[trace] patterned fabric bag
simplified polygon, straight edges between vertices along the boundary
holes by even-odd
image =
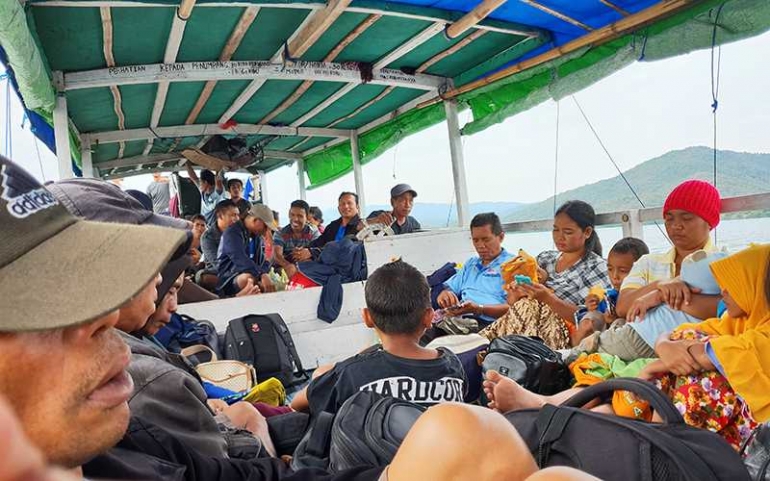
[[[557,350],[570,348],[570,333],[565,321],[559,316],[547,305],[534,299],[522,298],[510,307],[509,311],[492,324],[478,333],[486,337],[491,341],[496,338],[514,334],[541,338],[548,347]]]

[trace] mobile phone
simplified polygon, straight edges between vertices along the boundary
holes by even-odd
[[[529,276],[521,275],[515,275],[514,278],[516,284],[523,285],[532,285],[532,281],[530,277]]]

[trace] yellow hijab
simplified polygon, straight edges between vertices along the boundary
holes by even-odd
[[[719,285],[726,290],[747,315],[739,318],[732,318],[726,313],[720,318],[709,319],[701,323],[685,325],[716,337],[709,341],[723,368],[724,373],[731,386],[747,403],[756,421],[763,422],[770,420],[770,309],[766,295],[767,272],[770,261],[770,244],[753,246],[736,254],[711,264],[711,269]]]

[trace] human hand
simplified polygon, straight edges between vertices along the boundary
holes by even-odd
[[[668,373],[669,371],[665,364],[659,359],[658,359],[644,367],[640,372],[637,377],[644,380],[650,380],[660,374]]]
[[[193,266],[199,263],[201,258],[201,252],[196,249],[190,249],[190,250],[189,254],[192,259]]]
[[[451,306],[446,309],[449,314],[453,316],[461,316],[467,314],[477,314],[480,309],[479,305],[471,301],[467,301],[457,305]]]
[[[392,225],[395,221],[394,216],[389,212],[383,212],[374,218],[372,222],[383,224],[387,226]]]
[[[301,248],[295,249],[292,253],[292,258],[297,262],[301,262],[308,261],[312,259],[312,254],[308,248]]]
[[[688,347],[699,342],[695,341],[673,341],[662,339],[655,345],[655,351],[666,368],[668,372],[681,376],[693,374],[701,371],[701,367],[694,357],[687,351]]]
[[[524,291],[520,289],[518,285],[514,282],[504,285],[504,289],[507,295],[507,302],[510,306],[514,304],[519,300],[527,295]]]
[[[691,288],[679,278],[659,282],[657,288],[660,293],[662,301],[667,304],[673,309],[680,310],[685,306],[690,304],[693,293],[699,293],[701,289]]]
[[[553,294],[549,289],[542,284],[538,283],[531,284],[522,284],[518,285],[518,289],[525,293],[525,295],[529,297],[537,300],[544,303],[548,303]]]
[[[595,294],[589,294],[585,299],[585,305],[589,312],[590,311],[596,311],[599,309],[599,305],[601,301],[599,299]]]
[[[266,274],[262,274],[260,281],[261,281],[261,288],[262,292],[269,293],[275,292],[276,288],[269,276]]]
[[[441,308],[445,308],[444,309],[460,304],[459,299],[456,294],[449,289],[445,289],[447,290],[442,291],[438,297],[437,302]]]
[[[655,290],[644,295],[636,299],[632,304],[627,313],[626,320],[629,322],[633,322],[638,319],[639,321],[643,320],[648,310],[658,306],[663,303],[661,296],[659,291]]]
[[[538,281],[541,283],[545,283],[545,282],[549,277],[548,273],[542,268],[538,266],[537,269]]]
[[[298,271],[298,270],[295,264],[290,264],[286,266],[285,265],[284,270],[288,278],[291,279]]]

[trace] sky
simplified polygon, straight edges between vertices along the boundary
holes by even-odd
[[[713,146],[713,131],[711,81],[711,52],[706,50],[657,62],[637,62],[575,95],[613,158],[624,171],[669,151],[697,145]],[[556,137],[557,103],[549,101],[474,135],[462,137],[470,201],[537,202],[553,195],[557,148]],[[748,152],[770,152],[768,93],[770,71],[764,62],[770,57],[770,33],[722,47],[717,148]],[[446,124],[442,123],[410,137],[363,167],[366,200],[368,205],[388,203],[390,189],[395,183],[408,182],[419,194],[417,202],[453,203],[452,173]],[[559,101],[558,171],[556,175],[556,193],[613,176],[617,173],[580,114],[571,97]],[[56,179],[56,158],[41,144],[39,162],[30,131],[21,129],[22,113],[17,101],[12,101],[13,158],[41,180]],[[275,210],[286,212],[291,201],[299,197],[296,168],[290,165],[267,175],[268,204]],[[311,205],[334,206],[338,195],[342,190],[355,190],[352,173],[332,183],[307,192],[307,200]],[[0,152],[5,153],[5,84],[0,82]],[[127,179],[123,186],[143,190],[152,178],[146,175]],[[470,110],[460,114],[461,125],[470,120]]]

